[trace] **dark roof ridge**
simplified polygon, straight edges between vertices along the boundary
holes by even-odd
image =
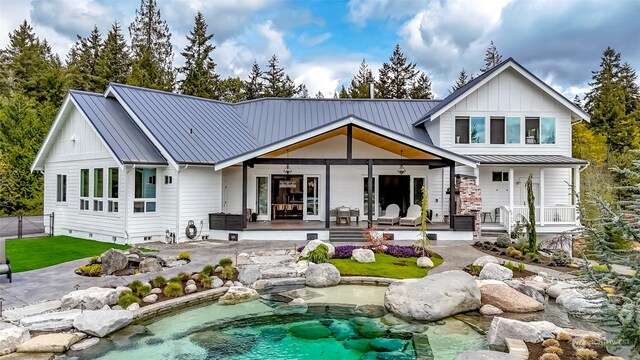
[[[235,104],[233,103],[227,102],[219,100],[212,99],[195,96],[191,95],[183,94],[167,91],[156,89],[147,88],[126,84],[111,82],[108,86],[124,87],[137,90],[152,92],[163,94],[170,95],[197,100],[231,106]]]
[[[69,89],[68,92],[71,93],[75,93],[87,95],[94,96],[99,96],[104,97],[104,94],[102,93],[93,92],[89,91],[73,89]]]
[[[369,101],[374,101],[391,102],[395,101],[400,102],[439,102],[443,100],[439,99],[390,99],[376,98],[372,99],[368,98],[308,98],[286,97],[263,97],[259,98],[247,100],[236,103],[228,103],[234,105],[240,105],[248,103],[269,100],[280,100],[311,101],[361,101],[365,102]]]

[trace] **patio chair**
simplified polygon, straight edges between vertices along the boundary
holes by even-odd
[[[418,204],[413,204],[408,208],[406,216],[400,219],[399,223],[402,227],[402,225],[416,226],[420,224],[421,220],[421,208]]]
[[[12,274],[10,264],[10,262],[6,255],[6,243],[5,239],[0,239],[0,274],[6,274],[8,279],[11,284],[12,280]]]
[[[394,204],[389,204],[391,205],[388,205],[385,211],[385,215],[377,218],[377,219],[378,224],[387,224],[394,225],[395,223],[399,223],[400,219],[399,212],[400,214],[400,209],[398,205]]]

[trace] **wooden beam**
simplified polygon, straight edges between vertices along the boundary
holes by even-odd
[[[330,208],[331,210],[330,201],[330,169],[331,165],[330,162],[326,161],[325,168],[325,228],[330,228]]]
[[[352,124],[348,124],[350,125],[347,125],[347,155],[346,153],[347,160],[347,164],[351,166],[352,156],[352,141],[353,137],[352,130],[353,129]]]
[[[248,166],[246,162],[243,162],[242,183],[242,208],[241,212],[242,216],[242,227],[244,230],[247,226],[246,216],[247,202],[247,197],[248,175]]]
[[[372,190],[374,185],[373,184],[373,160],[368,160],[368,179],[367,177],[368,191],[367,201],[368,209],[368,228],[372,228],[373,216],[373,200],[372,193],[374,193]]]
[[[450,194],[449,203],[450,201],[449,208],[449,216],[450,228],[453,229],[454,227],[454,217],[456,213],[455,194],[455,162],[451,162],[449,166],[449,176]]]

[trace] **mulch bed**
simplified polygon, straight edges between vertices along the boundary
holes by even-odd
[[[538,266],[555,270],[561,272],[569,273],[577,269],[566,267],[562,267],[551,265],[551,258],[541,254],[537,254],[539,255],[538,259],[530,260],[525,257],[513,258],[506,255],[506,249],[497,247],[498,246],[493,245],[488,249],[483,246],[488,244],[477,242],[473,244],[474,248],[482,252],[500,259],[502,259],[505,261],[510,261],[513,263],[517,262],[532,265]],[[501,253],[505,252],[504,255]],[[515,276],[515,271],[514,272],[514,278]]]
[[[559,346],[563,349],[563,354],[559,357],[563,360],[571,360],[576,359],[581,360],[575,354],[575,350],[572,345],[571,341],[561,341]],[[540,356],[544,354],[545,347],[540,343],[526,343],[529,351],[529,360],[538,360]],[[602,357],[610,355],[604,348],[591,348],[598,352],[598,359],[601,359]]]

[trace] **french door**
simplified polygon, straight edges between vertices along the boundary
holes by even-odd
[[[320,211],[319,176],[315,175],[305,175],[304,178],[304,220],[321,220]]]

